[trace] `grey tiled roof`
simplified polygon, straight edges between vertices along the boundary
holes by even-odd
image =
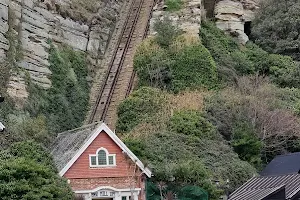
[[[256,200],[262,199],[278,190],[282,187],[285,187],[286,197],[286,199],[292,198],[300,189],[300,175],[298,174],[288,174],[290,175],[272,176],[266,176],[254,177],[252,178],[247,182],[230,195],[230,200],[249,200],[258,199]],[[252,197],[256,195],[259,197],[255,198]]]
[[[276,156],[265,168],[260,174],[262,176],[284,175],[289,174],[294,174],[299,172],[300,170],[300,152],[296,152],[298,153],[292,153],[284,155]]]
[[[230,197],[230,200],[261,200],[278,191],[285,188],[283,187],[285,186],[278,186],[278,187],[262,189],[248,190],[246,190],[241,193],[239,193]]]
[[[51,154],[53,155],[54,161],[58,169],[60,172],[75,155],[78,151],[87,141],[91,136],[93,132],[94,129],[96,128],[97,124],[91,124],[80,128],[58,134],[58,135],[51,148]]]

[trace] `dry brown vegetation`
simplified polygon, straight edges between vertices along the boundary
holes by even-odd
[[[262,141],[263,147],[260,153],[267,155],[275,155],[279,153],[284,153],[289,151],[295,141],[300,138],[300,121],[293,108],[293,104],[297,103],[299,97],[299,91],[279,88],[269,82],[269,80],[265,78],[257,76],[253,76],[249,77],[242,77],[238,79],[238,85],[234,88],[227,88],[214,97],[214,100],[210,104],[208,109],[212,116],[216,117],[219,124],[223,124],[218,128],[222,127],[220,131],[224,135],[228,137],[232,134],[232,130],[236,123],[246,121],[254,127],[256,136]],[[294,95],[290,100],[286,95],[287,91]]]

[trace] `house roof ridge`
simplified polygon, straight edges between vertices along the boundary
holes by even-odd
[[[103,122],[101,121],[99,122],[95,122],[90,124],[84,125],[80,127],[73,129],[65,131],[62,132],[57,134],[58,136],[61,135],[65,134],[72,133],[82,130],[84,130],[93,126],[96,126],[100,124],[101,123]]]

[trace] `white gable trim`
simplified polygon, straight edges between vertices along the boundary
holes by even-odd
[[[75,155],[59,173],[60,176],[63,176],[70,168],[82,154],[96,138],[102,131],[106,132],[109,137],[120,147],[122,151],[126,153],[131,159],[134,163],[136,163],[139,168],[150,178],[151,176],[151,171],[146,167],[143,164],[130,150],[116,135],[114,132],[112,132],[105,123],[102,123],[101,125],[96,128],[93,132],[92,136],[89,139],[80,149]]]

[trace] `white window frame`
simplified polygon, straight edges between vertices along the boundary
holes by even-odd
[[[102,147],[100,148],[96,151],[96,154],[90,154],[89,157],[89,164],[91,168],[99,168],[108,167],[112,167],[116,166],[116,154],[109,154],[108,150],[105,148]],[[105,165],[99,165],[98,162],[99,164],[98,159],[98,154],[100,150],[104,150],[106,153],[106,158],[107,164]],[[96,165],[92,165],[92,161],[91,157],[94,156],[96,157]],[[113,165],[110,165],[109,162],[109,156],[113,156]]]

